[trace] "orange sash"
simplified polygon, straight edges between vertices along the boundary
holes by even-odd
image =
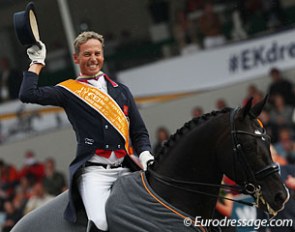
[[[127,153],[130,154],[129,147],[129,122],[126,117],[122,110],[119,106],[114,100],[111,96],[96,88],[84,83],[74,80],[68,80],[57,84],[72,93],[91,107],[102,115],[121,135],[125,141],[125,148]]]

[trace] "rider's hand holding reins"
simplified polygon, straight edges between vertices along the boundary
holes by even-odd
[[[143,167],[144,172],[147,168],[147,164],[149,161],[153,161],[154,159],[154,157],[149,151],[145,151],[143,152],[139,155],[139,159]]]

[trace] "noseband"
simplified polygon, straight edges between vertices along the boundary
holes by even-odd
[[[220,198],[229,200],[243,204],[251,206],[259,207],[259,200],[263,200],[261,186],[257,184],[257,180],[262,180],[268,176],[279,171],[279,167],[277,164],[273,163],[267,166],[262,169],[255,172],[251,169],[247,160],[241,144],[238,139],[238,135],[241,134],[253,136],[253,137],[262,139],[269,138],[269,137],[264,130],[262,134],[257,134],[241,130],[236,130],[234,121],[236,114],[240,109],[239,107],[231,111],[230,116],[231,135],[234,155],[234,163],[235,171],[234,175],[236,176],[236,166],[237,160],[244,165],[241,165],[243,168],[246,175],[247,179],[243,184],[235,185],[230,185],[222,184],[218,185],[214,184],[179,180],[161,175],[150,168],[150,162],[148,165],[147,173],[160,182],[168,186],[189,192],[200,194],[212,197],[217,197],[216,195],[201,191],[189,188],[183,187],[183,185],[194,186],[204,186],[217,188],[230,189],[235,191],[239,193],[250,194],[256,199],[255,203],[229,198],[223,196],[219,196]]]

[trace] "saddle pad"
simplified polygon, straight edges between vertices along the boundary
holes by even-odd
[[[110,232],[120,232],[124,231],[133,232],[151,232],[155,231],[168,232],[183,232],[198,231],[205,232],[204,228],[200,228],[193,226],[188,227],[184,225],[184,219],[171,210],[175,210],[186,217],[190,217],[188,215],[173,207],[173,206],[166,202],[153,191],[148,185],[144,173],[140,171],[129,174],[118,179],[114,185],[106,206],[106,210],[109,227]],[[158,199],[170,208],[169,209],[159,203]],[[157,199],[152,196],[147,192],[150,191]]]

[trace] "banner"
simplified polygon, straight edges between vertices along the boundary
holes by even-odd
[[[280,33],[258,38],[231,44],[209,50],[205,50],[186,56],[181,56],[121,72],[118,75],[119,81],[127,85],[131,90],[135,97],[142,97],[180,93],[203,91],[245,81],[268,75],[269,71],[272,67],[277,67],[283,69],[295,68],[295,30],[290,30]]]

